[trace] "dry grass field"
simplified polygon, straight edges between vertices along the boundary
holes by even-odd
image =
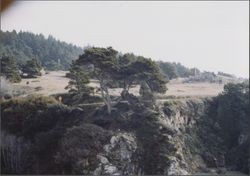
[[[22,79],[21,83],[14,84],[14,88],[22,88],[26,95],[35,93],[38,94],[49,95],[59,93],[64,93],[68,91],[64,89],[68,83],[69,79],[65,77],[66,71],[52,71],[47,74],[45,74],[38,78]],[[171,81],[167,84],[168,90],[164,96],[187,96],[191,97],[193,96],[197,97],[204,96],[215,96],[219,94],[219,93],[223,91],[223,84],[203,82],[204,83],[182,83],[181,79]],[[139,86],[136,86],[132,88],[131,87],[130,92],[136,95],[140,94],[139,93]],[[112,95],[119,95],[121,90],[122,89],[116,88],[118,89],[112,89],[111,92]],[[94,80],[91,80],[90,86],[98,88],[98,82]]]

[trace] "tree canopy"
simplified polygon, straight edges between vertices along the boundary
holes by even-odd
[[[1,76],[5,76],[7,80],[8,79],[11,82],[20,82],[21,80],[20,73],[15,60],[13,57],[6,56],[2,56],[1,59]]]
[[[159,66],[161,70],[170,80],[178,77],[185,78],[185,77],[194,76],[198,74],[200,74],[200,70],[196,68],[188,68],[179,63],[172,62],[174,63],[168,62],[158,61],[157,63]]]
[[[98,80],[100,84],[100,88],[102,97],[107,106],[109,114],[112,108],[111,105],[111,100],[109,90],[115,83],[119,87],[123,88],[123,90],[128,92],[130,87],[133,85],[138,84],[145,87],[146,83],[152,93],[156,92],[163,93],[167,90],[166,85],[167,82],[162,75],[158,66],[155,62],[148,58],[141,56],[136,56],[132,53],[122,54],[115,50],[111,47],[105,48],[95,47],[91,47],[84,50],[84,54],[80,55],[78,60],[75,61],[71,68],[75,71],[80,70],[76,68],[79,66],[89,73],[87,74],[91,77]],[[74,71],[70,71],[69,77],[70,75]]]
[[[175,66],[173,66],[175,65],[169,62],[164,62],[160,61],[162,62],[158,62],[159,66],[162,71],[170,80],[178,77],[177,72],[177,70]]]
[[[224,130],[221,134],[227,143],[228,146],[233,147],[238,143],[238,139],[241,133],[242,134],[246,134],[250,131],[243,131],[250,128],[249,127],[250,122],[249,117],[249,83],[244,82],[242,83],[235,84],[233,83],[229,83],[224,86],[224,90],[222,94],[220,94],[217,98],[217,107],[216,118],[217,118],[220,125]]]
[[[44,68],[48,70],[54,70],[61,69],[65,70],[69,69],[72,60],[77,59],[79,55],[83,52],[83,49],[74,45],[65,43],[55,39],[50,35],[47,39],[41,34],[35,34],[27,32],[23,32],[21,31],[17,33],[14,29],[12,32],[5,31],[7,32],[0,31],[0,56],[6,55],[15,58],[18,65],[24,65],[27,60],[31,60],[33,58],[37,58],[41,63]]]
[[[118,52],[111,47],[106,48],[92,47],[90,48],[86,48],[83,55],[80,55],[78,60],[76,60],[76,64],[80,65],[85,67],[88,73],[94,78],[98,80],[99,80],[101,93],[103,99],[105,104],[107,105],[108,113],[111,113],[111,100],[109,92],[109,86],[114,80],[114,75],[116,67],[116,60],[117,54]]]
[[[33,59],[27,61],[25,65],[22,68],[23,73],[26,73],[27,75],[27,77],[32,77],[41,76],[41,68],[42,70],[41,64],[37,59],[33,58]]]
[[[67,89],[70,91],[68,92],[77,93],[79,95],[87,95],[91,92],[91,88],[87,85],[90,83],[90,77],[88,73],[81,67],[78,65],[77,65],[75,61],[72,61],[71,68],[70,67],[70,72],[65,75],[70,79],[68,86],[67,85],[65,89]]]

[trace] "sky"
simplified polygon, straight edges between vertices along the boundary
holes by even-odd
[[[153,1],[91,1],[18,1],[1,14],[1,30],[6,31],[19,30],[32,32],[37,34],[41,33],[46,36],[51,35],[60,40],[74,44],[83,47],[89,45],[93,46],[106,47],[111,46],[115,49],[123,53],[129,52],[156,60],[175,62],[179,62],[188,67],[196,67],[203,71],[221,71],[233,74],[239,77],[249,77],[249,1]]]

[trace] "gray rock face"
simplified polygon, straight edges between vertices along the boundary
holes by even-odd
[[[211,171],[206,167],[226,167],[223,150],[217,145],[219,140],[217,134],[214,132],[217,126],[212,119],[204,115],[206,111],[207,102],[203,99],[185,100],[176,100],[165,102],[163,107],[157,107],[157,109],[149,108],[144,106],[138,105],[136,97],[132,97],[131,100],[136,100],[134,105],[130,102],[122,103],[117,107],[117,111],[111,116],[100,116],[104,118],[102,119],[98,116],[103,111],[98,111],[98,115],[89,109],[90,117],[82,118],[85,110],[86,109],[76,108],[70,111],[64,111],[65,107],[56,105],[50,106],[56,111],[62,111],[74,117],[80,116],[83,123],[68,127],[62,137],[58,139],[58,148],[47,155],[48,159],[44,160],[43,165],[39,165],[28,158],[26,163],[28,169],[32,168],[32,173],[42,174],[42,171],[35,167],[38,166],[42,169],[47,169],[45,173],[50,174],[51,169],[56,168],[55,173],[62,174],[105,175],[140,175],[141,173],[147,175],[153,174],[164,175],[186,175],[196,173],[200,171],[210,173],[216,174],[216,172],[225,173],[224,169]],[[33,146],[45,143],[28,143],[23,137],[2,132],[1,137],[1,146],[2,158],[4,162],[7,173],[26,173],[25,160],[29,154],[36,157],[34,161],[45,158],[31,153]],[[241,147],[250,139],[248,134],[242,133],[238,142]],[[45,140],[53,140],[57,138],[57,133],[47,133]],[[93,119],[91,114],[95,115],[99,118]],[[70,117],[70,122],[75,118]],[[43,114],[38,110],[37,114]],[[49,131],[42,131],[43,134]],[[54,138],[46,138],[51,136]]]
[[[165,103],[162,109],[161,118],[161,122],[162,126],[167,126],[171,129],[177,133],[168,137],[168,141],[176,148],[176,152],[172,154],[168,154],[169,162],[170,163],[166,172],[170,175],[186,175],[194,172],[200,167],[204,167],[204,162],[201,157],[198,153],[194,153],[194,148],[196,151],[197,145],[193,140],[196,136],[192,134],[187,130],[191,129],[196,128],[196,123],[202,118],[205,111],[205,105],[204,100],[200,99],[194,99],[196,100],[175,101],[171,102],[171,101]]]
[[[111,137],[110,142],[110,143],[106,145],[105,144],[103,148],[104,152],[97,155],[97,159],[99,160],[99,164],[97,168],[95,170],[93,174],[96,175],[130,175],[135,174],[135,168],[137,167],[133,160],[133,157],[137,148],[137,145],[135,136],[131,133],[119,133]]]
[[[170,166],[167,171],[168,175],[188,175],[189,173],[184,169],[180,166],[180,162],[178,161],[176,157],[171,157],[170,162]]]

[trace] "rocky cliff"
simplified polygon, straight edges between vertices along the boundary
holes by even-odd
[[[105,174],[116,175],[149,174],[183,175],[201,172],[209,172],[208,168],[226,168],[226,147],[222,138],[218,135],[220,128],[217,122],[210,115],[210,108],[212,99],[195,99],[169,100],[154,107],[146,107],[143,105],[137,105],[126,102],[118,103],[110,115],[106,113],[105,107],[88,106],[76,107],[70,107],[61,104],[55,101],[33,98],[36,100],[22,100],[21,105],[15,101],[3,102],[2,107],[1,121],[2,119],[1,149],[2,173],[21,174],[86,174],[101,175]],[[26,107],[30,111],[24,113]],[[221,173],[224,170],[216,170]],[[245,141],[240,145],[245,145]],[[30,103],[39,101],[39,103]],[[246,141],[250,141],[247,137]]]

